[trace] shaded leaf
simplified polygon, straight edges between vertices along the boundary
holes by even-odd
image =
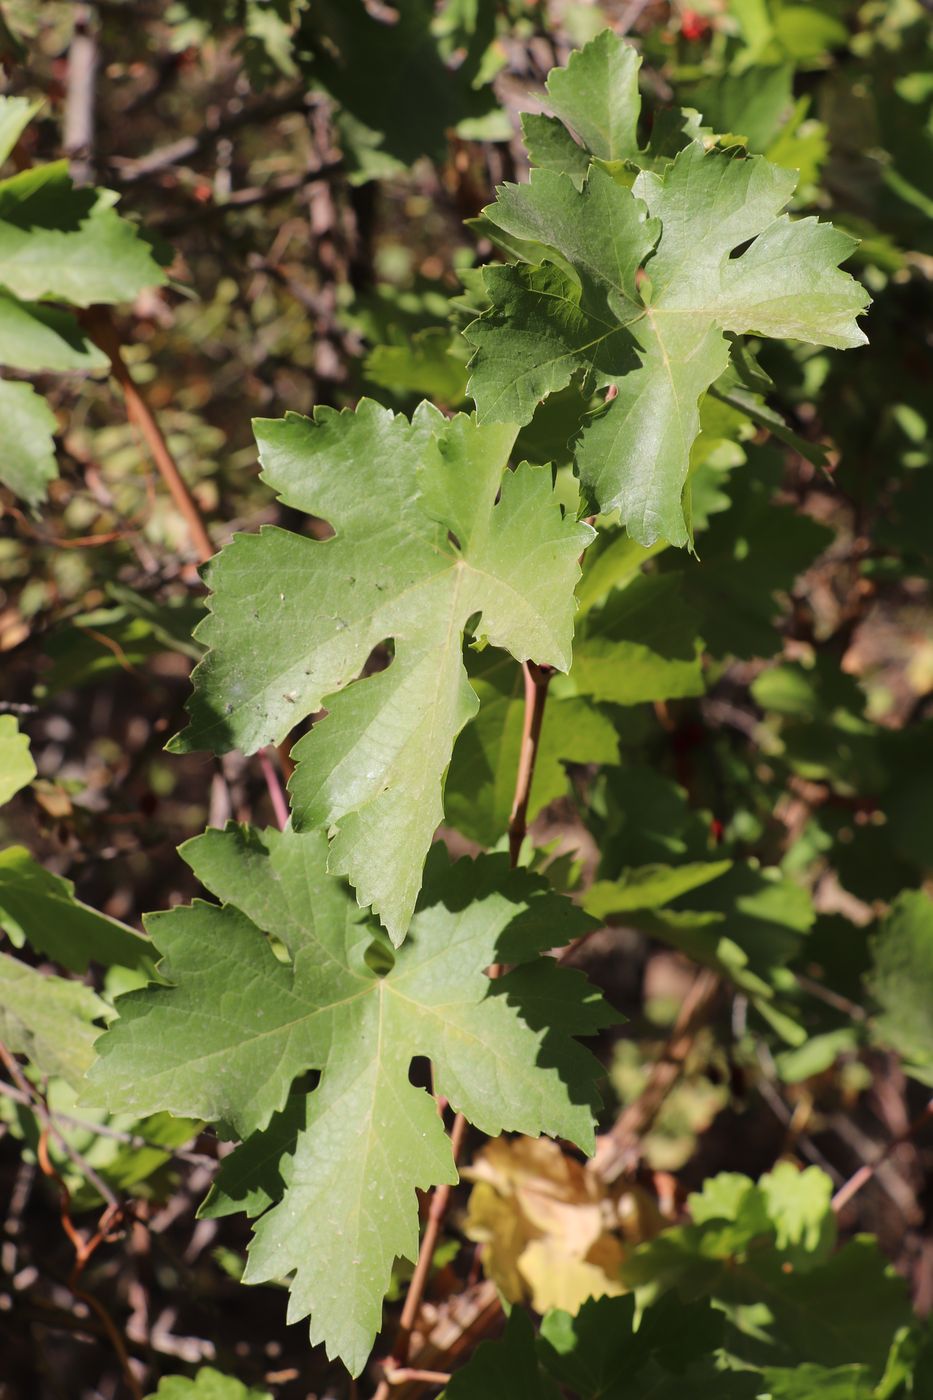
[[[78,982],[42,973],[0,952],[0,1040],[15,1054],[24,1054],[41,1073],[61,1076],[73,1085],[79,1084],[94,1058],[93,1046],[101,1028],[93,1023],[105,1013],[105,1005],[91,989]]]
[[[91,961],[107,967],[115,965],[147,971],[152,968],[153,952],[150,941],[119,921],[97,911],[75,898],[73,883],[39,865],[24,847],[12,846],[0,852],[0,924],[16,947],[26,942],[71,971],[84,972]]]

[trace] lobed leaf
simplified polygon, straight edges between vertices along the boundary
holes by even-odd
[[[100,1041],[100,1059],[90,1076],[94,1097],[112,1108],[146,1114],[160,1109],[227,1125],[242,1138],[265,1131],[309,1069],[321,1072],[302,1127],[293,1103],[272,1130],[290,1152],[271,1175],[268,1143],[246,1142],[244,1171],[228,1158],[222,1190],[261,1210],[274,1193],[278,1176],[285,1193],[257,1223],[245,1280],[258,1283],[292,1274],[289,1321],[311,1314],[311,1335],[357,1374],[370,1354],[394,1257],[415,1258],[419,1241],[415,1189],[457,1180],[450,1148],[432,1098],[408,1078],[413,1057],[426,1055],[434,1064],[435,1090],[489,1136],[508,1130],[566,1137],[590,1152],[599,1065],[572,1039],[607,1024],[607,1007],[579,975],[537,956],[539,950],[566,942],[590,925],[585,916],[527,872],[510,872],[504,855],[450,865],[442,847],[433,848],[418,909],[406,942],[395,956],[343,884],[325,873],[325,837],[228,827],[188,842],[182,853],[205,884],[228,903],[220,907],[199,902],[152,917],[147,924],[164,958],[159,970],[166,983],[118,999],[119,1021]],[[500,959],[514,966],[493,983],[483,970]],[[275,934],[288,958],[278,957],[263,932]]]
[[[580,375],[586,388],[613,388],[604,410],[583,429],[575,458],[585,496],[603,513],[618,509],[629,534],[646,547],[661,539],[680,546],[691,540],[683,499],[702,398],[729,365],[728,333],[774,336],[846,349],[866,343],[855,319],[868,307],[868,293],[837,266],[856,246],[851,238],[811,218],[792,221],[782,213],[793,192],[797,177],[764,159],[707,149],[700,140],[689,141],[668,160],[641,161],[635,142],[636,60],[623,57],[622,42],[606,33],[577,55],[564,74],[550,77],[552,104],[599,158],[582,180],[577,163],[565,174],[552,159],[523,186],[504,185],[483,218],[505,236],[518,263],[486,269],[485,280],[491,306],[464,332],[475,349],[470,386],[480,422],[529,422],[538,401]],[[633,178],[616,168],[619,162],[646,166]]]
[[[295,828],[323,827],[332,835],[327,868],[350,879],[361,905],[371,904],[396,944],[402,941],[417,899],[424,859],[443,813],[443,785],[455,738],[479,707],[462,662],[462,636],[469,622],[479,638],[525,659],[569,670],[578,557],[594,535],[589,526],[564,517],[547,470],[523,465],[512,473],[505,468],[516,430],[512,425],[480,427],[462,414],[450,421],[426,403],[408,420],[364,399],[354,413],[319,409],[313,420],[294,415],[256,424],[265,478],[288,506],[327,518],[337,535],[323,543],[273,528],[235,539],[210,567],[211,615],[197,630],[210,651],[195,672],[190,727],[170,745],[176,751],[237,746],[247,751],[284,738],[299,720],[326,705],[328,713],[294,748],[297,769],[290,783]],[[357,681],[375,647],[392,645],[389,665]]]

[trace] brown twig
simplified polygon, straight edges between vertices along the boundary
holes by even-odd
[[[43,1128],[55,1141],[63,1152],[72,1159],[80,1172],[110,1207],[117,1208],[119,1203],[115,1195],[94,1169],[59,1131],[47,1103],[44,1098],[27,1079],[15,1058],[4,1044],[0,1041],[0,1059],[19,1092],[39,1118]]]
[[[523,666],[525,690],[525,702],[518,771],[508,829],[510,861],[513,867],[517,865],[521,849],[527,830],[527,815],[549,684],[554,670],[527,660]]]
[[[142,1389],[130,1365],[127,1350],[118,1328],[102,1303],[79,1286],[80,1278],[90,1259],[101,1243],[109,1239],[115,1227],[123,1220],[126,1210],[96,1173],[60,1134],[44,1099],[24,1075],[18,1063],[6,1046],[0,1043],[0,1059],[21,1093],[29,1099],[42,1124],[36,1154],[40,1169],[47,1178],[57,1184],[59,1191],[61,1225],[74,1250],[75,1261],[68,1280],[68,1286],[73,1295],[95,1313],[108,1337],[118,1358],[133,1400],[143,1400]],[[71,1217],[71,1197],[67,1184],[51,1160],[48,1149],[49,1137],[54,1137],[64,1151],[75,1160],[81,1171],[106,1203],[95,1231],[87,1238],[77,1229]]]
[[[320,95],[302,90],[297,90],[269,100],[249,105],[222,115],[209,113],[204,123],[196,134],[186,136],[150,151],[147,155],[136,158],[113,160],[112,165],[120,183],[126,185],[138,182],[173,166],[184,163],[205,151],[217,140],[247,126],[260,124],[284,115],[309,109],[320,102]]]
[[[259,750],[258,756],[260,765],[270,798],[276,820],[280,829],[284,830],[289,818],[288,804],[278,775],[272,755],[279,756],[276,747],[271,745]]]
[[[114,1208],[108,1205],[100,1217],[96,1231],[86,1239],[74,1226],[70,1213],[70,1191],[48,1155],[48,1128],[42,1128],[37,1148],[37,1159],[43,1174],[58,1184],[60,1193],[60,1215],[62,1226],[75,1251],[75,1261],[68,1279],[68,1286],[74,1297],[82,1302],[97,1316],[116,1354],[127,1385],[134,1400],[143,1400],[142,1389],[130,1364],[127,1350],[120,1332],[105,1306],[95,1296],[79,1286],[81,1276],[90,1259],[101,1243],[110,1238],[115,1227],[123,1220],[124,1208],[118,1204]]]
[[[680,1077],[699,1028],[708,1020],[720,992],[720,978],[709,969],[700,969],[681,1005],[673,1029],[660,1057],[653,1065],[644,1089],[622,1112],[611,1129],[599,1138],[596,1153],[588,1166],[608,1183],[614,1181],[630,1166],[641,1140],[656,1118],[668,1095]]]
[[[65,153],[69,157],[71,174],[76,183],[82,185],[92,182],[94,173],[95,99],[98,53],[96,16],[90,4],[80,3],[75,6],[73,32],[68,52],[63,141]]]
[[[194,224],[201,224],[222,217],[231,212],[270,204],[293,195],[308,185],[320,181],[327,181],[344,172],[345,166],[343,161],[338,159],[318,165],[298,174],[286,177],[262,187],[252,187],[234,191],[224,201],[201,204],[186,213],[165,221],[156,225],[163,236],[171,237]]]
[[[451,1379],[451,1374],[446,1372],[408,1367],[399,1367],[386,1371],[386,1380],[393,1386],[411,1383],[418,1383],[436,1386],[446,1385]]]
[[[838,1214],[873,1177],[898,1148],[911,1140],[933,1117],[933,1097],[919,1114],[900,1134],[891,1139],[873,1163],[862,1165],[839,1189],[833,1197],[831,1203],[833,1211]]]
[[[123,391],[128,417],[140,433],[180,513],[186,522],[192,549],[200,563],[206,562],[215,551],[197,505],[181,475],[159,425],[142,392],[133,379],[123,357],[120,339],[109,311],[103,307],[93,307],[82,313],[82,322],[90,338],[109,358],[112,374]]]

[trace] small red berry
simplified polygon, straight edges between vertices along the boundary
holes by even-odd
[[[711,28],[709,20],[692,9],[683,10],[681,21],[681,32],[687,41],[698,41],[706,37]]]

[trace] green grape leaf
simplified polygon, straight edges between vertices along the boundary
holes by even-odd
[[[461,734],[455,746],[445,788],[446,820],[470,838],[490,847],[504,836],[512,807],[525,707],[523,670],[500,652],[488,650],[479,654],[467,652],[467,666],[470,682],[481,702],[477,717]],[[545,806],[568,791],[565,762],[611,764],[618,760],[618,737],[612,717],[586,699],[572,696],[564,698],[551,694],[545,707],[527,814],[530,823]]]
[[[5,427],[5,448],[0,465],[0,482],[32,505],[44,499],[47,493],[47,483],[58,475],[54,449],[54,434],[57,429],[56,416],[44,398],[30,384],[0,379],[0,409]]]
[[[108,190],[75,187],[65,162],[32,167],[0,181],[0,364],[26,371],[99,371],[107,367],[107,360],[82,331],[75,317],[62,308],[40,304],[51,299],[79,306],[132,300],[142,288],[164,282],[167,277],[154,251],[135,226],[116,212],[117,196]],[[58,475],[53,441],[58,422],[51,408],[29,384],[0,379],[0,410],[7,428],[0,481],[33,506],[46,498],[48,482]],[[0,102],[0,160],[5,160],[37,108],[22,98],[1,97]]]
[[[147,1400],[273,1400],[269,1391],[248,1387],[234,1378],[223,1374],[211,1367],[202,1367],[193,1379],[182,1377],[163,1377],[156,1391],[149,1396]]]
[[[750,68],[739,74],[718,75],[715,79],[701,84],[690,92],[690,104],[701,110],[717,131],[736,133],[747,138],[752,151],[765,153],[793,108],[793,67],[788,65],[770,67]]]
[[[26,302],[54,298],[79,307],[132,300],[141,289],[164,282],[167,276],[153,255],[152,249],[131,223],[116,213],[117,196],[108,190],[75,187],[65,161],[28,169],[0,182],[0,286]]]
[[[0,715],[0,805],[6,803],[19,791],[33,781],[37,771],[31,755],[29,737],[20,732],[17,719],[12,715]]]
[[[5,162],[28,124],[39,110],[42,104],[31,102],[24,97],[2,96],[0,100],[0,163]]]
[[[467,375],[464,361],[451,351],[460,347],[459,336],[452,346],[450,330],[433,327],[416,333],[404,345],[388,344],[377,345],[368,355],[364,364],[365,373],[370,381],[402,399],[412,396],[425,397],[444,405],[455,407],[465,403]]]
[[[649,1303],[674,1289],[682,1300],[713,1298],[728,1320],[725,1349],[745,1364],[787,1367],[810,1363],[824,1367],[865,1366],[875,1378],[882,1371],[896,1331],[911,1319],[906,1286],[889,1267],[874,1241],[860,1236],[833,1253],[836,1227],[830,1203],[831,1185],[815,1167],[799,1173],[788,1163],[754,1183],[739,1174],[726,1173],[705,1182],[703,1192],[688,1199],[694,1223],[669,1229],[629,1253],[622,1267],[623,1280],[636,1290],[640,1303]]]
[[[229,903],[219,907],[199,902],[152,917],[147,924],[164,958],[158,971],[167,982],[118,999],[119,1020],[99,1042],[100,1060],[90,1075],[93,1097],[111,1108],[147,1114],[158,1109],[227,1124],[242,1137],[266,1129],[275,1113],[284,1109],[295,1079],[313,1068],[322,1072],[291,1155],[280,1167],[285,1194],[257,1223],[245,1281],[262,1282],[292,1274],[289,1321],[311,1314],[311,1336],[358,1373],[370,1352],[394,1258],[417,1255],[418,1215],[414,1189],[457,1180],[450,1148],[433,1101],[408,1078],[413,1057],[426,1055],[434,1065],[436,1091],[488,1136],[508,1130],[565,1137],[592,1151],[598,1063],[572,1039],[607,1024],[608,1009],[582,977],[537,954],[593,926],[580,911],[528,872],[509,872],[505,855],[450,865],[443,847],[433,847],[417,914],[397,956],[342,883],[325,874],[326,837],[232,827],[207,832],[181,849],[200,880]],[[492,982],[483,970],[500,959],[513,969]],[[262,932],[272,932],[289,956],[279,959]]]
[[[933,1084],[933,900],[922,891],[906,891],[900,895],[881,924],[872,944],[872,967],[867,979],[868,985],[881,1010],[876,1024],[881,1039],[896,1049],[904,1058],[909,1072],[914,1072],[928,1084]]]
[[[791,591],[797,578],[834,539],[830,528],[786,505],[774,504],[771,499],[782,469],[781,455],[770,445],[748,449],[748,468],[733,473],[728,488],[732,503],[729,509],[713,516],[703,535],[700,560],[667,554],[659,562],[662,569],[672,568],[682,573],[685,593],[699,617],[699,629],[707,649],[714,657],[765,657],[777,651],[783,640],[774,624],[782,609],[776,594]],[[780,549],[773,548],[776,538],[782,543]]]
[[[557,1310],[544,1317],[538,1349],[547,1370],[579,1400],[700,1400],[755,1400],[760,1393],[758,1376],[727,1371],[717,1366],[717,1354],[722,1346],[723,1318],[705,1302],[686,1304],[670,1296],[645,1312],[635,1329],[636,1305],[634,1295],[587,1300],[575,1317]]]
[[[462,414],[451,420],[424,403],[410,421],[364,399],[354,413],[319,409],[313,421],[294,414],[256,424],[266,480],[289,506],[329,519],[337,536],[322,543],[274,528],[236,538],[210,567],[211,614],[197,632],[210,651],[195,671],[190,727],[169,746],[175,751],[238,746],[247,752],[284,738],[299,720],[325,705],[329,713],[293,749],[298,766],[290,784],[294,825],[302,830],[322,825],[332,833],[328,869],[348,876],[362,905],[372,905],[396,944],[403,938],[416,900],[424,858],[443,815],[443,782],[456,735],[479,708],[462,663],[461,637],[469,620],[480,614],[477,635],[516,657],[569,670],[578,557],[593,536],[591,527],[564,517],[546,468],[505,469],[515,426],[480,427]],[[394,641],[391,664],[356,681],[374,647]]]
[[[616,896],[602,881],[595,888],[593,912],[597,912],[601,901],[624,906],[626,925],[637,927],[687,954],[690,958],[720,973],[747,994],[759,1013],[790,1043],[799,1044],[807,1037],[787,999],[796,995],[796,982],[787,965],[799,953],[816,916],[807,890],[773,870],[759,869],[751,864],[737,863],[714,876],[715,862],[695,872],[688,866],[684,879],[691,887],[667,906],[635,908],[626,900],[625,882]],[[668,874],[673,882],[682,867],[674,865]]]
[[[809,1363],[789,1368],[764,1368],[763,1379],[768,1400],[871,1400],[880,1393],[875,1389],[868,1368],[858,1365],[848,1365],[830,1368]]]
[[[758,1373],[729,1371],[718,1365],[724,1318],[706,1303],[687,1304],[668,1298],[646,1312],[635,1329],[635,1299],[629,1295],[586,1300],[575,1317],[558,1310],[545,1315],[537,1341],[529,1317],[518,1308],[513,1309],[501,1341],[481,1344],[465,1367],[456,1373],[442,1395],[451,1400],[554,1400],[561,1394],[580,1400],[681,1400],[755,1400],[763,1393]]]
[[[442,1393],[440,1400],[527,1400],[560,1400],[561,1391],[542,1368],[537,1355],[534,1330],[530,1318],[518,1307],[511,1310],[502,1339],[497,1342],[481,1342],[465,1367],[455,1374]]]
[[[602,920],[628,911],[658,908],[726,873],[733,866],[730,860],[711,862],[688,862],[677,866],[654,864],[624,870],[618,880],[597,880],[587,891],[584,902],[587,912]]]
[[[150,941],[119,921],[97,911],[75,898],[71,881],[45,870],[22,846],[11,846],[0,852],[0,925],[16,947],[27,941],[38,952],[43,953],[71,971],[84,972],[92,961],[106,967],[115,965],[145,971],[152,968],[153,952]]]
[[[580,376],[588,389],[611,386],[616,392],[581,434],[576,456],[583,492],[603,513],[617,509],[631,537],[647,547],[660,538],[678,546],[690,542],[690,527],[682,500],[693,442],[699,433],[699,402],[729,364],[728,332],[780,337],[846,349],[866,343],[856,320],[870,300],[861,286],[837,266],[856,246],[851,238],[812,218],[793,221],[782,212],[792,195],[797,177],[760,157],[740,158],[693,141],[658,171],[642,170],[629,190],[599,165],[591,168],[582,187],[555,169],[537,169],[526,186],[504,185],[482,217],[508,238],[519,263],[486,269],[485,282],[492,306],[464,332],[475,349],[470,386],[480,422],[529,422],[539,400]],[[609,145],[631,148],[630,82],[619,113],[610,113]],[[572,124],[582,132],[586,120],[584,88],[579,87]],[[606,121],[605,106],[599,104],[597,126]],[[603,48],[619,41],[602,35]]]
[[[626,705],[699,695],[705,690],[702,672],[702,643],[698,635],[699,619],[685,595],[682,578],[671,574],[637,575],[623,588],[615,588],[601,608],[588,612],[575,640],[573,670],[559,690],[592,697],[595,701]]]
[[[93,991],[79,982],[41,973],[4,953],[0,953],[0,1039],[14,1054],[24,1054],[41,1073],[61,1076],[76,1087],[94,1060],[94,1043],[101,1029],[93,1023],[105,1013],[106,1007]]]
[[[108,362],[103,353],[87,339],[74,316],[58,308],[38,303],[27,303],[5,293],[0,293],[0,363],[24,371],[63,371],[80,370],[91,371],[105,369]]]
[[[598,159],[609,162],[631,160],[638,156],[637,125],[641,108],[638,80],[641,58],[634,48],[606,28],[581,50],[572,53],[565,68],[552,70],[546,81],[549,105],[566,126],[574,131],[588,152]]]

